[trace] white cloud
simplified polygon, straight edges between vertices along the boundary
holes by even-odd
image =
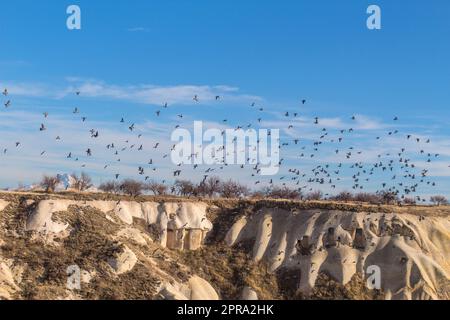
[[[163,159],[163,155],[169,153],[170,147],[169,124],[164,124],[149,122],[136,125],[135,133],[130,132],[126,126],[122,127],[105,122],[97,122],[91,121],[87,124],[80,124],[78,120],[53,115],[46,120],[47,131],[39,132],[39,124],[44,116],[33,113],[12,111],[3,114],[0,118],[0,164],[2,168],[2,186],[15,186],[19,181],[29,183],[38,180],[43,173],[56,173],[78,171],[86,171],[97,177],[107,177],[111,179],[115,173],[119,173],[123,176],[132,176],[137,177],[137,167],[147,164],[151,157],[159,171],[151,174],[162,178],[162,172],[169,176],[172,165],[169,161]],[[89,128],[98,128],[100,136],[96,139],[92,138],[89,132]],[[93,153],[91,157],[87,157],[85,152],[90,147]],[[107,150],[106,145],[115,143],[116,148]],[[146,166],[149,175],[153,166]],[[72,152],[72,159],[67,159],[68,153]],[[157,142],[161,145],[157,149],[153,148]],[[139,145],[143,145],[143,151],[138,151]],[[138,133],[145,133],[138,139]],[[60,136],[61,140],[57,141],[55,136]],[[17,148],[15,142],[21,142]],[[108,165],[108,169],[103,169],[104,165]],[[113,154],[117,150],[119,155]],[[79,161],[74,160],[79,157]],[[2,152],[7,149],[6,153]],[[41,155],[44,150],[45,154]]]
[[[234,101],[241,100],[248,101],[261,99],[259,97],[239,94],[237,88],[226,86],[210,86],[206,85],[202,86],[190,85],[162,86],[151,85],[123,86],[110,85],[100,82],[86,82],[76,86],[83,96],[104,98],[131,101],[144,104],[161,105],[165,103],[172,104],[191,105],[197,103],[201,104],[208,103],[216,100],[216,96],[220,96],[221,99]],[[194,101],[194,96],[198,96],[198,102]]]
[[[97,98],[127,101],[137,103],[156,105],[168,104],[189,105],[199,104],[202,105],[215,101],[217,96],[222,100],[235,103],[249,103],[255,101],[262,101],[262,97],[240,93],[239,88],[225,85],[180,85],[166,86],[146,84],[130,85],[115,85],[92,79],[84,79],[76,77],[66,77],[67,84],[58,86],[36,83],[20,83],[4,81],[0,82],[0,87],[7,88],[12,96],[45,97],[61,99],[74,94],[79,91],[82,97]],[[198,101],[194,101],[193,97],[197,95]]]
[[[145,27],[132,27],[128,29],[127,30],[127,31],[132,32],[146,32],[144,33],[150,32],[150,29]]]
[[[429,163],[425,161],[417,161],[419,162],[415,162],[415,164],[418,168],[428,170],[427,176],[434,177],[450,177],[450,161],[447,162],[443,161],[437,161]]]
[[[42,84],[36,83],[20,83],[14,82],[0,81],[0,87],[2,91],[6,88],[11,96],[19,96],[38,97],[51,96],[50,91],[48,87]]]

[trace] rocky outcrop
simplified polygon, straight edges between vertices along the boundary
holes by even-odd
[[[117,217],[118,222],[129,225],[133,225],[133,219],[141,219],[158,231],[158,239],[156,239],[163,247],[167,247],[171,249],[188,250],[196,250],[200,248],[207,234],[212,228],[212,223],[207,219],[206,214],[207,205],[200,202],[196,203],[190,202],[173,202],[159,203],[155,202],[111,201],[76,201],[59,199],[57,200],[44,200],[39,202],[34,211],[27,220],[26,225],[26,230],[46,234],[57,234],[65,232],[70,225],[56,221],[52,218],[54,213],[67,211],[70,206],[87,207],[92,207],[106,214]]]
[[[413,207],[411,213],[407,212],[408,207],[395,208],[397,213],[389,212],[390,207],[364,207],[327,204],[302,203],[267,201],[254,202],[213,200],[204,202],[164,200],[148,201],[104,201],[90,195],[83,195],[87,200],[73,200],[76,196],[53,195],[51,199],[44,200],[49,196],[40,194],[30,197],[23,193],[16,196],[8,194],[0,204],[0,299],[165,299],[188,300],[239,299],[243,300],[309,298],[376,299],[450,299],[450,222],[446,208]],[[68,289],[66,285],[71,274],[65,272],[71,267],[79,272],[73,274],[81,289]],[[379,285],[380,290],[367,289],[369,277],[373,286]],[[372,278],[379,271],[380,278]],[[208,235],[207,245],[202,244]]]
[[[146,234],[135,228],[129,227],[125,227],[127,228],[122,229],[118,232],[116,237],[119,239],[127,239],[139,245],[144,246],[148,245],[149,242],[153,242],[153,240]]]
[[[186,284],[181,284],[177,283],[173,284],[167,283],[162,286],[158,294],[159,298],[166,300],[219,300],[219,296],[213,287],[205,280],[197,276],[192,276]]]
[[[131,251],[128,247],[124,245],[121,250],[121,251],[117,253],[112,257],[108,260],[108,262],[114,271],[114,273],[118,275],[131,271],[135,265],[137,261],[137,258],[133,251]]]
[[[63,200],[46,200],[38,203],[37,207],[27,220],[26,225],[26,231],[35,231],[46,234],[52,233],[55,234],[60,233],[66,230],[69,226],[66,222],[66,224],[57,222],[52,219],[55,212],[67,211],[69,205],[75,204],[75,201]]]
[[[219,296],[218,295],[212,286],[205,280],[197,276],[194,276],[189,279],[189,286],[191,290],[190,300],[219,300]]]
[[[0,199],[0,212],[4,210],[9,204],[9,202],[4,200]]]
[[[11,299],[14,294],[20,291],[17,281],[21,274],[22,270],[15,269],[11,260],[5,260],[0,257],[0,300],[5,299]]]
[[[245,288],[244,286],[241,296],[241,300],[258,300],[258,297],[256,292],[251,288],[247,286]]]
[[[356,273],[365,275],[372,266],[378,267],[381,272],[380,276],[381,288],[386,294],[386,298],[395,299],[411,299],[426,298],[437,299],[441,280],[450,280],[450,223],[447,218],[439,217],[424,218],[416,215],[333,211],[334,210],[315,210],[293,211],[264,208],[254,215],[240,218],[227,233],[225,240],[231,246],[249,240],[255,242],[251,251],[254,261],[265,260],[273,272],[285,268],[298,271],[300,279],[298,285],[298,291],[306,295],[311,292],[320,273],[326,273],[338,282],[344,285],[348,283]]]

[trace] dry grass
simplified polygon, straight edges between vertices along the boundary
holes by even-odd
[[[296,299],[328,300],[384,300],[384,293],[380,290],[369,290],[365,284],[365,281],[360,274],[355,274],[349,283],[345,285],[336,282],[328,275],[322,272],[318,277],[315,286],[311,295],[307,297],[300,295],[295,296]]]
[[[38,201],[52,199],[63,199],[81,201],[90,201],[94,200],[105,201],[129,201],[144,202],[148,201],[157,202],[196,202],[201,201],[222,208],[254,207],[255,209],[264,208],[274,208],[290,210],[310,210],[314,209],[325,210],[331,210],[355,212],[365,212],[404,213],[419,215],[440,216],[446,216],[450,215],[450,205],[433,206],[431,205],[379,205],[357,202],[343,202],[327,200],[322,200],[318,201],[314,200],[309,201],[280,199],[234,199],[191,197],[182,197],[170,195],[157,196],[145,195],[140,195],[135,197],[124,195],[105,193],[77,192],[70,191],[54,193],[36,192],[4,192],[0,191],[0,198],[9,201],[16,201],[21,197]]]
[[[276,275],[269,273],[264,263],[256,263],[251,260],[251,257],[242,251],[228,247],[223,244],[207,246],[198,251],[184,252],[181,253],[181,261],[185,264],[190,266],[193,271],[198,275],[211,283],[221,295],[221,298],[226,300],[233,299],[239,299],[244,286],[249,286],[255,289],[260,299],[280,299],[277,279]]]

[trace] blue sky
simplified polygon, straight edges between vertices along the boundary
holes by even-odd
[[[384,141],[377,146],[372,137],[397,129],[402,135],[411,134],[432,138],[432,143],[426,151],[440,155],[430,166],[437,184],[435,188],[424,187],[422,194],[442,193],[448,195],[450,155],[450,114],[450,61],[449,1],[281,1],[99,1],[30,1],[20,0],[2,4],[0,15],[0,87],[10,87],[11,107],[0,112],[1,127],[0,148],[10,151],[0,157],[5,173],[0,183],[2,187],[35,181],[44,173],[82,170],[60,157],[70,149],[84,148],[91,140],[76,142],[76,138],[84,139],[85,132],[94,127],[104,136],[116,139],[131,134],[117,122],[123,117],[147,135],[148,143],[167,141],[174,124],[179,124],[176,115],[183,113],[186,126],[194,120],[202,120],[217,126],[227,117],[230,126],[254,122],[259,117],[249,105],[254,100],[264,109],[261,126],[279,126],[288,138],[297,134],[308,145],[307,135],[320,134],[308,121],[316,116],[329,120],[329,130],[355,125],[349,117],[357,115],[361,130],[348,144],[382,152],[402,145],[404,141]],[[102,169],[107,157],[87,160],[86,169],[101,182],[120,169],[124,176],[134,176],[133,168],[141,159],[128,153],[121,160],[123,167],[110,173]],[[52,139],[46,145],[36,131],[43,120],[38,117],[48,111],[53,122],[45,136],[63,135],[65,127],[72,141],[57,146]],[[71,4],[79,5],[82,12],[82,31],[69,31],[66,27],[66,7]],[[382,11],[382,30],[371,31],[366,28],[366,10],[369,4],[378,4]],[[297,112],[304,117],[295,134],[285,131],[288,123],[282,116],[286,111]],[[288,164],[308,170],[313,163],[304,163],[294,157],[300,152],[291,148],[285,153]],[[70,111],[77,106],[91,123],[79,125]],[[168,170],[155,173],[160,180],[170,175],[172,168],[162,157],[160,165]],[[168,99],[171,107],[158,118],[155,113]],[[206,98],[195,104],[190,97],[196,91]],[[24,144],[20,152],[10,145],[17,140]],[[46,149],[47,157],[33,157],[39,149]],[[207,98],[217,94],[224,97],[219,103]],[[229,172],[226,176],[244,178],[244,174]],[[250,169],[245,179],[253,184]],[[83,91],[79,98],[72,93],[78,89]],[[392,123],[393,116],[399,116],[400,122]],[[369,156],[360,160],[374,163]],[[300,99],[307,99],[307,105],[301,105]],[[421,161],[414,153],[409,158]],[[324,152],[320,158],[330,157]],[[367,187],[377,190],[375,184]]]

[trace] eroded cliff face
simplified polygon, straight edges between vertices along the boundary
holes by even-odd
[[[199,248],[204,239],[205,234],[212,229],[212,224],[206,217],[206,204],[200,202],[196,203],[190,202],[167,202],[163,203],[151,202],[119,201],[77,201],[56,199],[58,200],[43,200],[37,203],[35,208],[26,220],[26,230],[36,232],[47,235],[53,235],[65,233],[69,230],[70,226],[66,223],[55,221],[53,218],[54,213],[67,211],[70,206],[74,206],[80,208],[90,208],[95,209],[104,214],[106,218],[115,223],[118,218],[122,224],[133,225],[133,219],[141,219],[149,226],[156,228],[157,236],[157,240],[162,247],[169,245],[171,249],[176,248],[180,249],[189,248]]]
[[[122,298],[151,299],[165,297],[165,293],[180,290],[175,296],[190,299],[217,299],[218,295],[206,280],[200,278],[187,266],[183,266],[178,263],[180,253],[184,250],[196,250],[202,247],[205,235],[212,229],[212,223],[206,218],[207,204],[199,202],[169,202],[105,201],[79,201],[56,198],[44,200],[25,199],[21,198],[10,201],[1,200],[0,205],[0,243],[2,250],[0,254],[0,298],[21,298],[77,299],[86,298]],[[67,281],[73,278],[67,270],[71,266],[76,277],[79,272],[81,281],[80,287],[86,287],[86,291],[67,288]],[[122,289],[114,291],[114,286],[121,286]]]
[[[356,274],[365,275],[373,273],[377,267],[380,272],[380,284],[386,299],[435,299],[442,298],[442,284],[450,279],[450,225],[448,217],[426,217],[418,215],[371,212],[350,212],[331,210],[289,210],[262,208],[256,214],[242,217],[234,224],[227,234],[225,240],[230,246],[249,241],[253,243],[250,252],[254,261],[265,260],[271,271],[276,272],[283,269],[298,273],[298,292],[307,295],[313,291],[318,277],[321,273],[325,273],[335,281],[344,286],[349,283]]]
[[[132,200],[128,199],[99,200],[94,197],[82,200],[76,198],[9,195],[0,201],[0,298],[5,299],[247,299],[337,298],[449,299],[450,228],[449,215],[441,212],[437,215],[425,214],[392,213],[387,210],[346,210],[342,207],[317,205],[321,209],[312,209],[313,205],[304,206],[269,203],[183,200],[179,199]],[[365,286],[370,266],[377,266],[381,271],[380,290],[369,291]]]

